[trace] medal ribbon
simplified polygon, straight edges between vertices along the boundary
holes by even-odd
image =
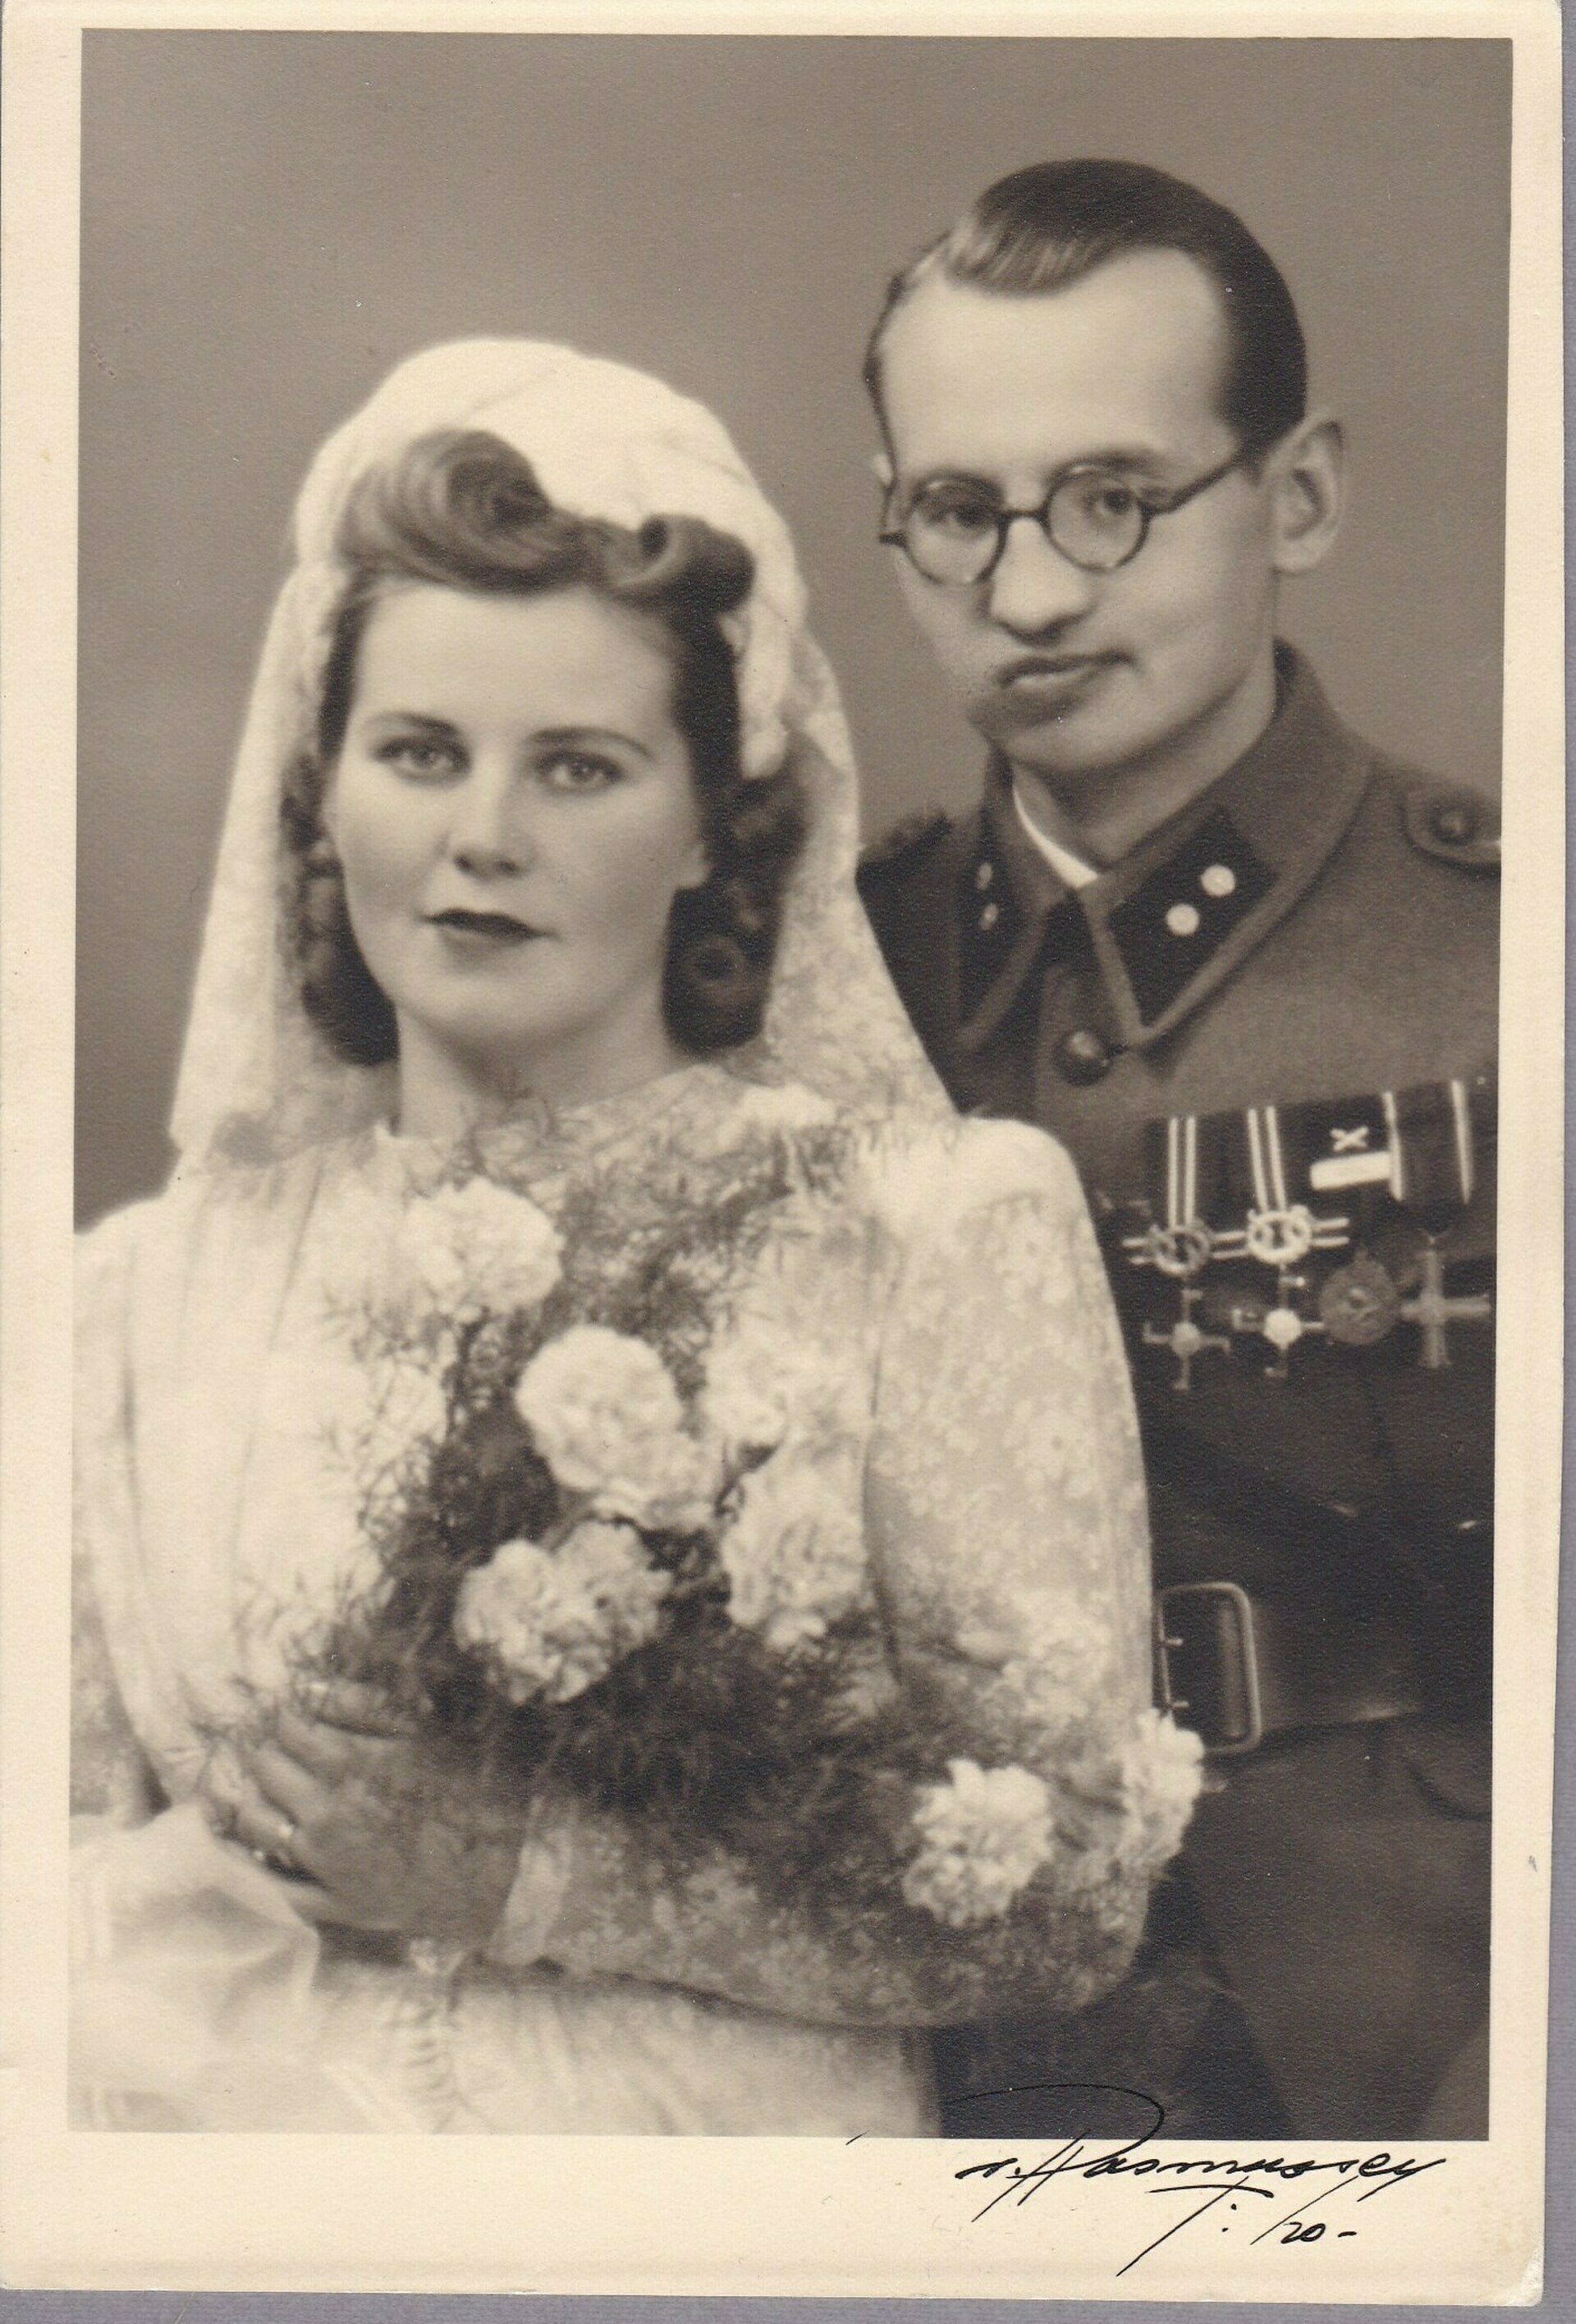
[[[1166,1124],[1166,1224],[1173,1230],[1198,1218],[1198,1117],[1170,1117]]]
[[[1321,1219],[1300,1199],[1293,1200],[1289,1189],[1279,1111],[1274,1106],[1247,1109],[1244,1115],[1253,1198],[1247,1220],[1245,1240],[1249,1256],[1283,1271],[1313,1249],[1340,1248],[1347,1242],[1349,1222],[1346,1217]],[[1308,1158],[1303,1155],[1297,1175],[1297,1194],[1300,1198]]]
[[[1252,1176],[1254,1206],[1259,1212],[1284,1213],[1290,1209],[1277,1108],[1271,1106],[1247,1109],[1245,1115],[1249,1166]]]
[[[1312,1249],[1340,1249],[1382,1203],[1392,1200],[1437,1232],[1470,1202],[1477,1176],[1473,1089],[1460,1079],[1340,1099],[1248,1108],[1238,1113],[1172,1116],[1145,1125],[1145,1179],[1152,1215],[1170,1235],[1201,1223],[1210,1230],[1210,1252],[1217,1260],[1243,1256],[1244,1227],[1224,1222],[1303,1212],[1313,1226]],[[1133,1264],[1152,1264],[1152,1244],[1141,1234],[1124,1240]],[[1356,1216],[1325,1216],[1331,1197]]]
[[[1465,1209],[1471,1200],[1476,1178],[1474,1130],[1467,1086],[1463,1080],[1455,1079],[1382,1094],[1392,1151],[1392,1198],[1423,1222],[1434,1221],[1436,1232]]]
[[[1201,1158],[1211,1166],[1219,1163],[1219,1139],[1210,1134],[1226,1116],[1201,1124],[1198,1116],[1177,1116],[1150,1120],[1145,1129],[1145,1174],[1151,1224],[1145,1231],[1124,1237],[1123,1247],[1132,1265],[1155,1266],[1164,1274],[1186,1277],[1196,1274],[1211,1255],[1220,1256],[1242,1240],[1240,1234],[1222,1236],[1208,1228],[1209,1202],[1200,1197]]]

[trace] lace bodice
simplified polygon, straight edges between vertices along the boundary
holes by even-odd
[[[940,1123],[896,1139],[850,1128],[808,1092],[755,1088],[718,1066],[696,1066],[630,1098],[559,1117],[518,1115],[481,1136],[470,1158],[565,1221],[590,1177],[616,1185],[630,1243],[677,1205],[714,1203],[764,1139],[836,1155],[836,1167],[798,1188],[735,1277],[712,1286],[719,1336],[769,1318],[801,1351],[804,1395],[835,1396],[854,1418],[818,1504],[860,1528],[893,1681],[936,1705],[983,1766],[1015,1759],[1052,1787],[1057,1846],[1030,1918],[961,1928],[852,1895],[834,1916],[762,1899],[735,1862],[669,1863],[640,1825],[544,1793],[509,1905],[487,1952],[502,1976],[546,1961],[579,1977],[621,1976],[826,2024],[903,2025],[1085,2002],[1120,1973],[1139,1932],[1150,1882],[1178,1840],[1197,1778],[1191,1759],[1147,1708],[1147,1580],[1141,1475],[1124,1362],[1094,1242],[1070,1166],[1050,1140],[1014,1124]],[[336,1319],[334,1287],[398,1204],[455,1165],[440,1148],[375,1130],[265,1169],[180,1176],[162,1198],[107,1221],[85,1240],[81,1282],[79,1511],[82,1554],[75,1772],[79,1803],[135,1822],[153,1797],[187,1798],[215,1738],[288,1683],[292,1655],[365,1576],[356,1472],[370,1431],[413,1425],[395,1382],[371,1380]]]

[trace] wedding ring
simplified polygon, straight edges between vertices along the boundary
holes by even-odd
[[[277,1817],[275,1836],[266,1847],[255,1847],[249,1852],[263,1868],[295,1875],[301,1871],[299,1862],[292,1853],[292,1846],[300,1827],[295,1819],[282,1813]]]

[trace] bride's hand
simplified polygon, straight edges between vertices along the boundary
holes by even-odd
[[[466,1786],[450,1775],[435,1784],[431,1761],[415,1732],[390,1718],[371,1689],[341,1683],[323,1689],[311,1718],[283,1710],[269,1739],[238,1747],[239,1782],[227,1784],[222,1812],[227,1833],[290,1880],[291,1900],[307,1918],[413,1936],[480,1941],[496,1929],[517,1870],[527,1812],[524,1803],[485,1791],[478,1779]]]

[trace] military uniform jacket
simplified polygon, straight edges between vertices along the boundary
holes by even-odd
[[[932,1059],[960,1109],[1034,1120],[1065,1143],[1080,1169],[1124,1317],[1145,1429],[1163,1637],[1159,1681],[1223,1750],[1224,1789],[1197,1820],[1189,1868],[1297,2127],[1310,2136],[1395,2128],[1485,2007],[1492,1437],[1491,1319],[1498,847],[1491,809],[1479,794],[1406,770],[1345,730],[1304,662],[1280,648],[1278,709],[1265,734],[1208,791],[1086,888],[1067,890],[1020,826],[1005,763],[991,768],[981,807],[967,818],[923,817],[869,855],[860,886],[886,961]],[[1331,1934],[1330,1884],[1365,1884],[1383,1923],[1352,1941],[1391,1962],[1358,1982],[1385,1988],[1352,2015],[1350,1949]],[[1418,1977],[1434,1986],[1442,2030],[1423,2058],[1415,2025]],[[1345,2089],[1327,2053],[1367,2043],[1372,2062]],[[1378,2090],[1400,2091],[1395,2121],[1366,2118]]]

